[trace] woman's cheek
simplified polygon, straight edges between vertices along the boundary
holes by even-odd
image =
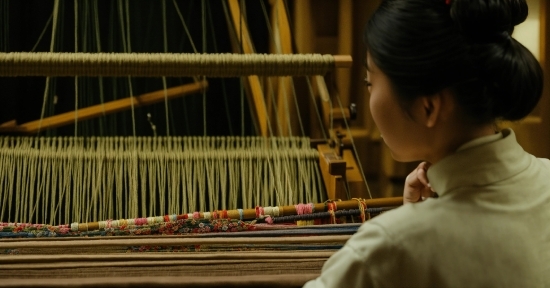
[[[381,102],[380,95],[374,93],[372,94],[371,95],[370,102],[370,106],[371,114],[376,125],[382,134],[385,125],[384,125],[383,121],[384,113],[384,108]]]

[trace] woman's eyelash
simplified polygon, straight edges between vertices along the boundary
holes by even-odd
[[[372,86],[372,83],[368,81],[367,77],[366,79],[365,77],[364,82],[367,87]]]

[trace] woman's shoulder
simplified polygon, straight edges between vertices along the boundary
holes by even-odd
[[[452,211],[441,207],[446,206],[444,202],[439,199],[432,199],[430,198],[421,203],[405,204],[395,209],[386,212],[368,221],[359,229],[358,234],[365,233],[372,233],[373,230],[380,230],[379,235],[385,237],[390,241],[399,242],[408,239],[415,238],[414,234],[424,234],[427,230],[431,230],[434,226],[429,223],[434,222],[445,214],[453,213]]]
[[[550,159],[544,158],[537,158],[537,159],[540,163],[542,166],[543,167],[549,171],[550,173]]]

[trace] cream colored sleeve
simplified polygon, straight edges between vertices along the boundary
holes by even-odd
[[[306,283],[303,288],[323,287],[327,288],[338,287],[363,287],[384,286],[382,282],[396,267],[392,267],[395,260],[391,252],[393,250],[391,242],[381,226],[365,223],[355,235],[351,237],[343,248],[329,258],[323,267],[321,275],[317,278]]]

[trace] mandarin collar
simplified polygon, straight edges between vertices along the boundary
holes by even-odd
[[[528,167],[531,160],[529,156],[517,142],[515,134],[512,129],[504,129],[502,132],[502,138],[495,141],[492,137],[485,140],[476,139],[464,145],[453,154],[446,157],[428,169],[428,177],[431,187],[441,196],[460,187],[482,186],[493,183],[512,177]],[[478,145],[468,145],[475,142]]]

